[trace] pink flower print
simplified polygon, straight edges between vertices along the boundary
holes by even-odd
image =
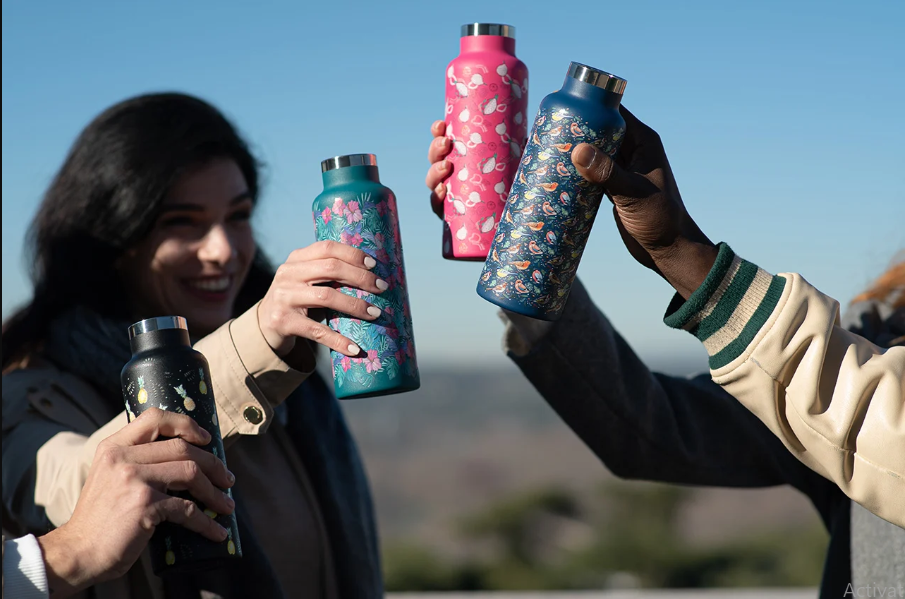
[[[383,248],[385,243],[385,237],[381,232],[380,234],[379,232],[375,234],[374,239],[375,243],[378,248]]]
[[[394,340],[399,338],[399,331],[396,327],[392,326],[387,326],[385,332],[388,337]]]
[[[344,214],[349,222],[360,222],[362,219],[362,211],[361,213],[359,202],[353,201],[346,205],[344,210]]]
[[[367,372],[375,372],[379,371],[381,367],[381,363],[376,350],[368,350],[367,356],[364,360]]]
[[[325,224],[328,224],[332,219],[332,213],[330,208],[325,208],[322,212],[321,214],[323,218]]]
[[[341,231],[341,243],[345,245],[349,245],[357,247],[361,244],[363,240],[359,232],[354,234],[355,235],[351,235],[346,231]]]
[[[395,315],[394,314],[394,311],[393,307],[388,305],[382,310],[386,313],[391,316]]]
[[[380,248],[377,252],[377,260],[382,263],[385,263],[389,261],[389,256],[386,250],[382,248]]]
[[[332,210],[333,213],[338,216],[342,216],[344,207],[344,204],[342,198],[335,198]]]
[[[387,211],[387,203],[385,202],[379,202],[376,206],[377,211],[380,216],[386,215]]]
[[[340,364],[344,372],[347,372],[351,367],[351,359],[347,356],[343,356],[343,357],[340,362]]]

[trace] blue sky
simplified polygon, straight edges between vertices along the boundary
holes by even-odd
[[[319,160],[337,154],[368,152],[378,156],[382,179],[398,196],[419,356],[423,364],[500,365],[506,361],[499,348],[500,326],[493,307],[474,294],[480,264],[446,262],[440,258],[440,223],[429,210],[424,180],[430,123],[443,115],[444,67],[457,54],[459,25],[471,21],[504,22],[517,26],[517,53],[530,70],[529,112],[533,113],[544,95],[558,88],[572,59],[615,73],[628,80],[624,103],[661,134],[688,208],[707,234],[772,272],[796,271],[844,304],[874,278],[905,245],[905,126],[901,108],[905,90],[905,51],[902,47],[903,2],[759,2],[740,7],[728,2],[537,3],[527,2],[256,2],[41,2],[12,0],[2,5],[2,205],[3,316],[30,296],[22,260],[22,236],[44,190],[79,130],[102,109],[126,97],[149,91],[180,90],[210,100],[234,120],[266,163],[264,199],[255,223],[264,247],[276,260],[313,241],[310,204],[321,189]],[[667,285],[628,257],[608,212],[597,221],[579,273],[601,307],[642,356],[657,364],[667,356],[704,357],[691,337],[665,328],[660,319],[671,294]]]

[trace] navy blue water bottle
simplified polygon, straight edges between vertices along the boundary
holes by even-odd
[[[588,182],[578,174],[571,161],[571,150],[580,143],[590,143],[612,156],[618,149],[625,131],[625,122],[618,110],[627,81],[603,71],[572,61],[562,88],[543,99],[508,198],[506,206],[477,287],[478,294],[492,303],[517,313],[543,320],[557,320],[561,315],[603,195],[602,187]]]

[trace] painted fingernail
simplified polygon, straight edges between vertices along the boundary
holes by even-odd
[[[379,290],[383,291],[387,290],[389,286],[387,282],[385,280],[381,279],[377,279],[375,284]]]
[[[369,306],[367,309],[368,314],[375,318],[379,317],[381,314],[381,310],[375,306]]]
[[[439,137],[436,142],[436,146],[440,148],[444,148],[447,144],[448,142],[448,138],[444,137]]]
[[[377,264],[375,259],[369,256],[367,256],[364,260],[364,265],[369,269],[374,268]]]
[[[354,355],[358,355],[361,351],[360,347],[355,344],[349,344],[348,349],[349,353]]]
[[[235,476],[231,471],[227,470],[227,476],[228,480],[231,485],[235,483]]]
[[[208,508],[204,510],[204,514],[208,516],[209,518],[214,519],[218,516],[217,512],[214,511],[209,508]]]
[[[435,193],[439,195],[440,194],[444,192],[445,192],[446,187],[444,183],[439,183],[435,188]]]
[[[448,169],[449,167],[449,161],[444,159],[445,160],[440,161],[439,165],[439,169],[444,171]]]
[[[584,168],[588,168],[593,162],[596,155],[596,149],[589,144],[583,144],[572,154],[573,161]]]

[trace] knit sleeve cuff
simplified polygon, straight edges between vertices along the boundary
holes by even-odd
[[[42,551],[34,535],[28,535],[14,540],[4,540],[3,561],[3,592],[5,597],[14,597],[20,599],[46,599],[48,595],[48,585]]]
[[[771,275],[757,266],[738,257],[726,243],[719,243],[719,251],[715,263],[702,285],[686,301],[677,293],[667,309],[664,321],[669,327],[686,330],[697,337],[704,345],[708,353],[710,370],[715,370],[728,364],[741,355],[754,339],[777,305],[781,296],[786,281],[783,277]]]

